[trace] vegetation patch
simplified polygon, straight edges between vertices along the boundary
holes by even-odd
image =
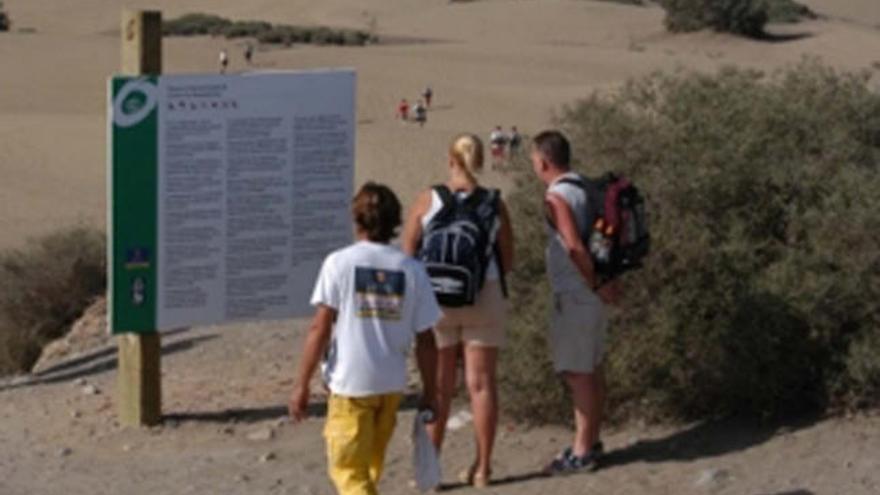
[[[867,73],[841,73],[813,59],[773,74],[729,67],[715,74],[661,73],[630,82],[612,94],[595,94],[564,109],[557,122],[572,140],[578,169],[591,177],[612,169],[633,178],[648,198],[654,244],[645,269],[624,276],[625,304],[612,318],[606,368],[609,379],[609,418],[690,419],[737,415],[763,419],[808,411],[831,411],[880,406],[880,216],[880,98]],[[517,270],[511,281],[513,309],[509,345],[503,354],[501,375],[505,409],[519,419],[534,422],[570,422],[570,405],[550,365],[546,343],[550,291],[545,282],[542,247],[538,241],[519,243]],[[543,236],[542,187],[525,171],[509,200],[519,239],[537,240]]]
[[[660,4],[666,12],[665,25],[670,32],[690,32],[708,29],[752,37],[762,37],[765,33],[765,26],[769,23],[791,23],[810,18],[817,18],[816,14],[807,7],[793,0],[660,0]]]
[[[0,1],[0,32],[10,31],[11,27],[11,20],[8,14],[5,10],[4,5],[2,1]]]
[[[253,38],[263,44],[279,44],[288,46],[297,43],[325,45],[345,45],[362,46],[379,40],[376,35],[367,31],[351,29],[337,29],[325,27],[309,27],[277,24],[261,21],[234,21],[215,15],[198,13],[184,15],[176,19],[163,22],[163,34],[167,36],[197,36],[201,35],[220,36],[228,38]]]
[[[89,305],[106,291],[106,255],[104,233],[93,229],[78,227],[62,231],[29,241],[23,248],[0,253],[0,374],[28,372],[39,357],[43,347],[53,340],[63,336]]]
[[[643,6],[647,5],[647,0],[596,0],[608,3],[617,3],[621,4],[639,6]]]

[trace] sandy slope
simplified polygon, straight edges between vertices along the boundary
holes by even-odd
[[[830,19],[777,29],[782,33],[810,35],[792,42],[767,44],[708,33],[672,37],[661,29],[662,11],[583,0],[488,0],[451,6],[444,0],[168,0],[129,2],[120,0],[6,0],[16,26],[36,28],[36,34],[0,34],[0,248],[19,245],[25,237],[75,222],[103,224],[105,172],[104,116],[105,80],[118,67],[118,10],[124,4],[162,7],[167,14],[209,10],[232,17],[362,27],[373,17],[389,43],[365,48],[299,48],[258,52],[257,65],[273,69],[337,66],[355,66],[359,73],[357,180],[376,179],[390,183],[408,201],[418,189],[442,178],[444,146],[452,134],[465,130],[487,133],[492,126],[518,124],[527,132],[547,126],[554,109],[595,89],[612,88],[625,79],[659,69],[682,67],[708,70],[733,62],[772,70],[813,53],[844,69],[866,68],[880,59],[880,13],[877,0],[807,0]],[[43,377],[52,383],[11,388],[0,384],[0,494],[63,493],[327,493],[318,420],[298,429],[275,425],[282,416],[302,324],[287,322],[224,329],[204,328],[168,338],[165,383],[166,411],[184,416],[157,430],[122,430],[112,426],[112,349],[98,352],[77,367],[61,369]],[[879,492],[877,419],[837,420],[780,431],[732,426],[676,431],[627,431],[608,437],[619,466],[597,474],[553,481],[522,479],[559,447],[566,433],[552,429],[524,431],[515,426],[500,439],[497,473],[514,481],[497,488],[498,493],[581,493],[866,494]],[[233,48],[233,70],[243,69],[234,43],[218,39],[170,39],[165,44],[166,73],[212,71],[219,48]],[[396,101],[403,96],[413,98],[428,82],[436,89],[436,106],[425,129],[402,125],[391,118]],[[406,414],[389,460],[386,493],[407,493]],[[444,456],[451,476],[470,459],[468,429],[454,434]],[[248,442],[247,433],[268,426],[278,430],[275,440]],[[84,395],[73,380],[79,376],[100,387],[101,395]],[[694,482],[704,470],[722,469],[718,480],[698,488]],[[489,172],[487,181],[506,186],[506,178]],[[260,464],[258,456],[273,451],[278,460]],[[238,416],[219,413],[227,408],[247,408]]]
[[[320,397],[316,398],[315,418],[298,427],[286,423],[284,401],[288,393],[304,325],[295,321],[230,328],[204,328],[166,336],[163,361],[165,410],[170,416],[162,427],[150,429],[121,429],[113,420],[113,349],[98,349],[71,364],[51,367],[39,376],[28,378],[30,385],[0,383],[0,491],[4,495],[89,495],[270,494],[313,495],[333,493],[325,474]],[[804,420],[783,426],[752,426],[734,423],[683,426],[679,428],[631,428],[606,435],[608,467],[596,473],[555,479],[538,478],[535,471],[569,439],[569,433],[559,428],[528,429],[506,422],[501,425],[494,468],[499,483],[487,493],[518,495],[548,493],[560,495],[601,494],[642,495],[871,495],[880,492],[880,417],[815,421]],[[387,475],[380,486],[382,493],[403,495],[418,493],[406,487],[411,476],[409,435],[413,411],[402,412],[387,460]],[[449,491],[469,493],[456,483],[456,473],[472,460],[472,432],[469,426],[450,432],[443,457]],[[252,440],[250,436],[272,430],[272,439]],[[93,385],[99,394],[83,393]],[[276,458],[261,461],[269,453]]]

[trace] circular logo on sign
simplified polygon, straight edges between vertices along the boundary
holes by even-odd
[[[143,121],[157,105],[158,101],[156,85],[146,79],[135,79],[126,83],[116,96],[113,105],[113,117],[115,125],[122,127],[131,127]]]

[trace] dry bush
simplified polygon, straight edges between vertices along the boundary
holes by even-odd
[[[163,22],[163,34],[167,36],[194,36],[201,35],[222,36],[228,38],[241,38],[248,37],[257,39],[260,43],[290,45],[296,43],[311,43],[325,45],[351,45],[360,46],[377,41],[376,36],[365,31],[350,29],[337,29],[325,27],[310,27],[275,24],[262,21],[234,21],[210,14],[197,13],[184,15],[176,19]]]
[[[793,0],[660,0],[659,2],[666,12],[665,24],[668,30],[674,32],[689,32],[708,29],[753,37],[762,37],[765,33],[764,29],[767,23],[791,23],[806,19],[816,18],[816,14],[807,7]]]
[[[0,253],[0,374],[4,374],[29,371],[38,358],[44,345],[62,336],[95,298],[105,293],[106,285],[105,239],[103,233],[90,228],[76,227],[29,241],[23,248]]]

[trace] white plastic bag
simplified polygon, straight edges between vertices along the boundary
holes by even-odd
[[[425,424],[433,420],[433,412],[429,410],[421,410],[415,416],[412,434],[414,475],[417,488],[423,493],[437,487],[441,481],[441,468],[436,450],[426,430]]]

